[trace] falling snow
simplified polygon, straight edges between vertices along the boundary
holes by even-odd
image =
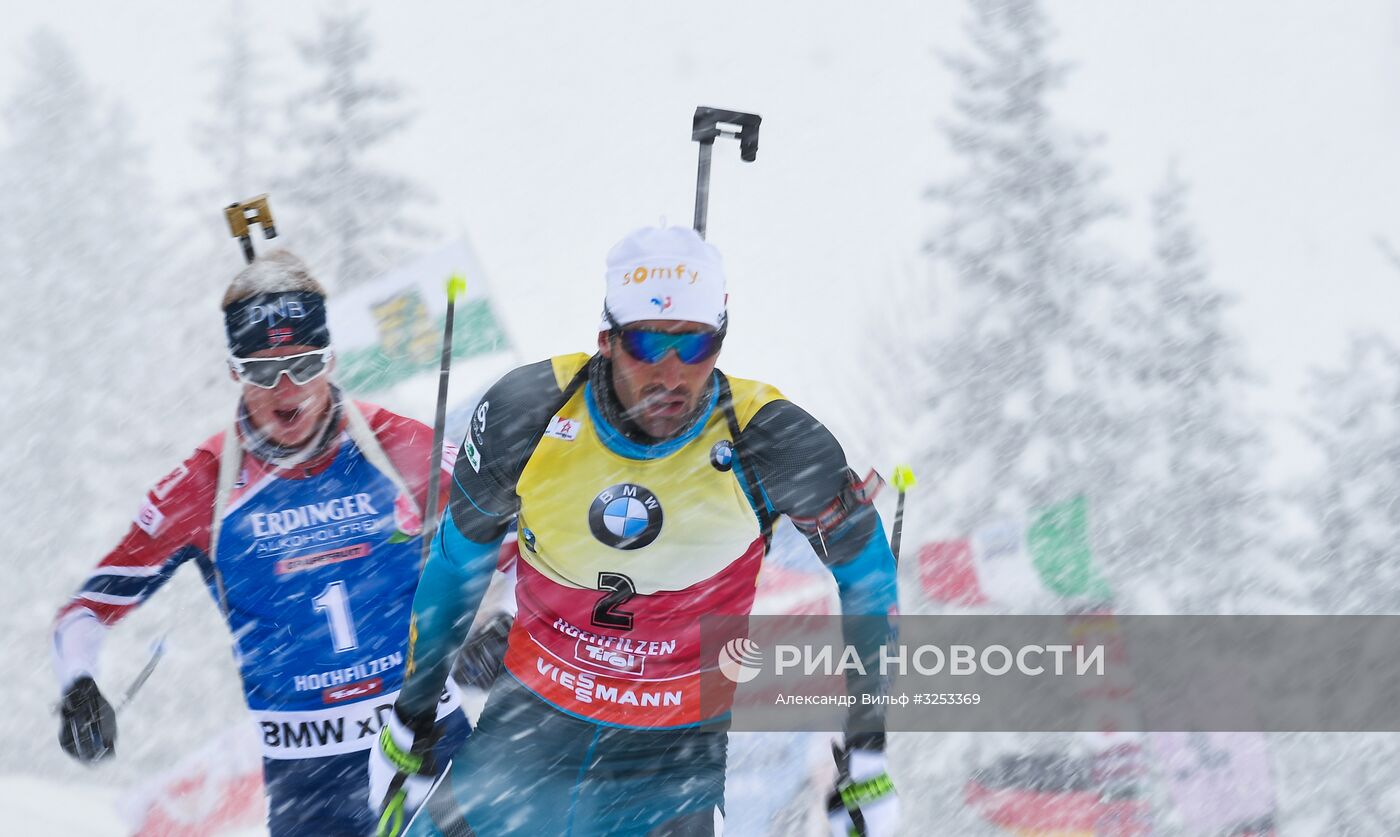
[[[243,260],[223,224],[226,204],[268,192],[282,237],[254,247],[295,251],[351,315],[337,339],[337,374],[367,388],[350,394],[431,424],[442,313],[435,297],[397,282],[465,252],[474,272],[460,310],[446,441],[461,443],[485,388],[512,366],[594,347],[606,247],[632,227],[689,217],[695,173],[689,114],[700,103],[762,113],[764,145],[753,165],[716,153],[708,229],[725,258],[732,329],[719,365],[732,375],[768,380],[832,429],[858,474],[913,466],[899,573],[901,613],[1070,613],[1085,602],[1037,569],[1047,539],[1083,535],[1082,583],[1117,614],[1389,614],[1400,612],[1400,355],[1397,230],[1384,198],[1400,189],[1394,154],[1400,16],[1381,0],[1349,4],[1346,17],[1296,2],[1092,9],[1044,0],[815,4],[801,14],[736,1],[581,9],[562,2],[468,10],[429,0],[384,7],[291,8],[257,0],[178,10],[139,3],[130,18],[101,4],[12,10],[0,75],[0,186],[10,198],[0,234],[8,407],[0,416],[1,501],[11,556],[0,602],[0,661],[12,685],[0,774],[8,828],[54,835],[177,834],[181,818],[238,837],[264,833],[259,735],[246,707],[228,629],[192,561],[118,627],[73,641],[104,642],[96,679],[115,704],[159,647],[159,666],[120,713],[117,758],[89,769],[60,752],[50,637],[55,613],[127,529],[159,527],[141,501],[196,446],[235,418],[218,300]],[[904,814],[899,834],[1049,833],[1048,811],[1082,791],[1099,806],[1083,833],[1187,835],[1252,825],[1251,834],[1400,834],[1400,741],[1394,733],[1132,734],[1101,730],[1077,734],[892,732],[887,755]],[[827,834],[825,800],[835,776],[826,734],[741,732],[729,738],[726,834]],[[806,540],[783,524],[759,580],[759,612],[828,613],[837,589]],[[299,673],[308,689],[336,689],[402,664],[389,652],[358,669],[326,665]],[[365,514],[414,536],[418,510],[396,506]],[[514,609],[509,583],[496,582],[479,625]],[[263,258],[248,281],[278,285],[296,265]],[[269,642],[240,658],[276,659],[288,647]],[[479,715],[485,695],[468,689],[467,711]],[[888,529],[894,490],[876,500]]]

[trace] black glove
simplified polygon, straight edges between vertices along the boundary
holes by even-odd
[[[503,613],[496,615],[480,628],[469,635],[456,659],[452,676],[459,685],[475,688],[485,691],[490,688],[500,671],[513,619],[510,615]]]
[[[62,749],[75,759],[87,763],[113,756],[116,737],[116,721],[114,709],[102,695],[92,677],[84,676],[74,681],[65,692],[60,709],[62,719],[59,740]]]

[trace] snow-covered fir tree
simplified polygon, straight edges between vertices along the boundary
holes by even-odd
[[[1046,97],[1064,78],[1064,67],[1049,57],[1049,24],[1036,0],[974,0],[968,34],[971,52],[945,59],[956,80],[954,115],[945,126],[957,173],[929,191],[940,217],[927,245],[936,269],[951,287],[941,297],[952,320],[945,331],[929,335],[932,348],[923,354],[940,397],[930,406],[934,420],[920,459],[939,491],[934,507],[946,515],[950,531],[965,532],[997,515],[1015,515],[1080,494],[1088,495],[1097,529],[1112,518],[1113,504],[1134,451],[1124,443],[1132,433],[1122,398],[1133,383],[1123,360],[1108,353],[1106,337],[1121,304],[1113,262],[1091,243],[1094,225],[1116,210],[1100,189],[1103,170],[1091,157],[1092,143],[1065,130],[1050,112]]]
[[[1136,544],[1124,567],[1137,589],[1150,588],[1172,612],[1207,613],[1250,609],[1240,597],[1263,582],[1254,571],[1264,559],[1267,510],[1259,472],[1265,445],[1260,431],[1245,412],[1245,391],[1251,380],[1242,358],[1242,349],[1226,319],[1231,299],[1212,281],[1202,244],[1188,213],[1188,188],[1173,167],[1152,200],[1153,257],[1129,290],[1133,318],[1122,333],[1146,396],[1146,408],[1136,420],[1135,431],[1144,454],[1126,491],[1139,514]]]
[[[167,369],[183,349],[167,322],[177,313],[163,306],[162,211],[153,204],[143,157],[126,120],[84,76],[73,50],[58,36],[43,30],[28,39],[21,56],[23,75],[3,108],[4,142],[0,146],[0,188],[22,200],[23,211],[12,212],[5,221],[6,305],[0,308],[0,328],[18,341],[5,386],[12,408],[0,412],[0,453],[8,475],[0,489],[0,524],[8,531],[15,578],[0,591],[0,666],[17,671],[47,660],[47,633],[54,612],[104,550],[120,536],[139,507],[141,494],[170,465],[163,435],[171,423]],[[19,724],[49,723],[53,692],[26,689],[17,694],[10,711]],[[0,770],[63,759],[50,745],[40,750],[8,746],[0,756]]]
[[[1104,168],[1094,160],[1094,142],[1070,130],[1051,112],[1050,95],[1065,79],[1066,68],[1050,55],[1051,27],[1038,0],[971,0],[966,51],[944,58],[954,80],[953,112],[943,125],[951,155],[940,157],[940,168],[950,173],[927,193],[936,216],[927,246],[939,320],[922,333],[910,381],[924,378],[925,418],[919,435],[920,507],[940,517],[940,530],[957,537],[969,535],[988,523],[1023,523],[1029,513],[1078,496],[1087,497],[1092,541],[1099,565],[1112,569],[1131,544],[1132,513],[1125,492],[1138,454],[1133,425],[1146,407],[1128,358],[1115,350],[1115,332],[1127,310],[1120,260],[1097,240],[1099,223],[1118,211],[1103,189]],[[975,736],[970,757],[980,767],[1009,752],[1068,752],[1074,743],[1067,735]],[[961,813],[942,828],[959,833],[994,833],[992,826]],[[912,811],[945,820],[951,799],[936,808],[915,800]],[[968,775],[960,767],[945,777],[949,787],[960,787]]]
[[[199,441],[198,433],[228,420],[237,388],[228,379],[219,303],[226,286],[245,263],[238,242],[231,237],[223,210],[226,205],[272,191],[278,166],[273,147],[275,109],[268,95],[274,74],[268,65],[272,57],[255,36],[253,14],[244,0],[232,0],[223,19],[213,32],[221,46],[208,68],[212,84],[209,111],[197,121],[191,135],[196,148],[205,161],[208,178],[180,197],[177,244],[170,259],[182,279],[170,290],[192,314],[175,326],[183,329],[186,351],[183,364],[175,371],[184,383],[180,405],[195,435],[182,439],[191,446]],[[255,244],[260,252],[277,246],[277,240],[266,241],[255,231]],[[270,195],[274,213],[282,207],[279,194]]]
[[[408,126],[411,117],[402,105],[402,94],[397,85],[368,77],[372,51],[366,11],[342,5],[324,13],[314,36],[298,43],[298,51],[312,79],[308,87],[293,95],[288,105],[290,127],[285,153],[295,161],[295,168],[279,188],[279,198],[285,196],[289,210],[284,221],[294,227],[298,248],[312,266],[341,290],[357,286],[396,264],[427,231],[411,216],[414,208],[429,199],[424,187],[382,165],[379,158],[383,143]]]
[[[1303,491],[1303,503],[1317,538],[1309,556],[1319,610],[1330,613],[1400,613],[1400,561],[1396,561],[1396,544],[1400,542],[1400,395],[1400,349],[1380,335],[1354,337],[1341,368],[1316,371],[1308,393],[1311,409],[1306,427],[1322,455],[1322,463]]]
[[[15,493],[15,504],[3,503],[7,511],[35,506],[20,531],[27,547],[52,555],[58,542],[70,546],[86,529],[35,525],[64,519],[61,505],[106,515],[116,492],[104,463],[122,468],[158,434],[151,432],[152,418],[166,407],[159,403],[137,403],[161,388],[161,366],[153,361],[180,349],[150,304],[162,295],[159,265],[163,212],[153,204],[144,158],[122,113],[102,99],[83,75],[72,50],[54,34],[41,30],[27,42],[23,58],[25,74],[4,110],[6,143],[0,148],[0,175],[9,194],[23,194],[25,209],[6,220],[8,276],[10,303],[5,306],[6,333],[31,335],[33,351],[26,360],[25,410],[6,412],[5,461],[33,469],[29,478],[8,482],[4,491]]]
[[[928,355],[932,348],[928,336],[942,329],[941,307],[926,264],[906,263],[883,271],[880,276],[880,292],[856,301],[856,327],[844,337],[851,349],[852,371],[847,382],[857,397],[833,411],[829,419],[854,468],[857,463],[869,463],[888,479],[895,464],[907,462],[932,430],[928,406],[938,397],[932,381],[923,371],[929,367]],[[930,510],[923,507],[921,482],[912,500],[921,510],[904,522],[912,543],[934,524]]]
[[[1382,334],[1353,335],[1341,364],[1314,371],[1306,393],[1309,409],[1302,426],[1320,453],[1320,461],[1295,491],[1296,506],[1307,525],[1296,551],[1303,555],[1304,577],[1313,594],[1311,605],[1318,612],[1336,614],[1392,614],[1400,612],[1400,562],[1396,561],[1396,544],[1400,542],[1400,402],[1400,347]],[[1345,733],[1304,732],[1273,737],[1281,800],[1287,823],[1306,823],[1318,834],[1388,834],[1400,832],[1400,808],[1396,807],[1394,789],[1400,777],[1400,734],[1389,732]],[[1338,689],[1355,688],[1351,682],[1338,682]]]
[[[268,67],[270,54],[254,36],[251,11],[243,0],[231,0],[227,12],[216,31],[221,46],[210,68],[214,75],[210,112],[195,124],[194,140],[214,176],[207,187],[215,201],[208,209],[270,191],[274,174],[273,122],[274,107],[268,96],[274,75]],[[222,231],[222,218],[211,212],[218,221]]]

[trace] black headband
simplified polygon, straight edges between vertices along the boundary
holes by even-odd
[[[330,339],[323,296],[315,293],[299,291],[260,294],[235,302],[225,309],[225,324],[230,352],[236,357],[247,357],[260,350],[289,345],[308,346],[323,348],[330,346]]]

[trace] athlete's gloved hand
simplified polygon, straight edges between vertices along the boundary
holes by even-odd
[[[436,772],[431,755],[431,749],[438,735],[433,718],[404,720],[396,707],[387,722],[381,729],[377,744],[369,753],[369,806],[379,817],[376,834],[382,837],[398,835],[424,801],[433,783]]]
[[[75,759],[87,763],[95,762],[113,755],[116,736],[116,720],[113,708],[100,692],[94,680],[87,675],[76,679],[66,690],[60,707],[61,721],[59,740],[62,749]]]
[[[887,771],[885,754],[882,750],[833,746],[838,768],[837,785],[828,798],[828,817],[833,837],[848,837],[852,835],[865,835],[869,837],[886,837],[895,833],[900,813],[899,800]]]

